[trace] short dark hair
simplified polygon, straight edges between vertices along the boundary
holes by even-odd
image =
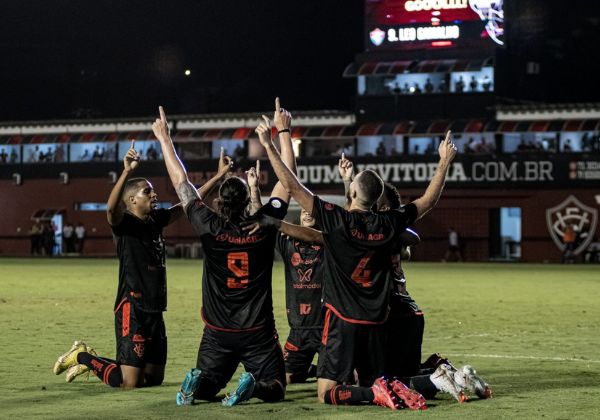
[[[142,183],[147,184],[148,180],[144,178],[139,177],[137,178],[133,178],[128,180],[124,186],[123,195],[124,198],[135,193],[140,188]]]
[[[368,169],[361,172],[355,179],[362,196],[363,205],[369,208],[378,200],[382,193],[384,188],[384,183],[377,173]]]
[[[246,214],[247,207],[250,202],[250,194],[249,189],[245,181],[238,177],[232,176],[224,181],[219,188],[219,196],[217,200],[217,206],[219,214],[231,221],[236,221]]]

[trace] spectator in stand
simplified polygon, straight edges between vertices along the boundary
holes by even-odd
[[[408,84],[409,83],[405,83],[403,88],[402,91],[403,94],[409,94],[411,93],[410,88]]]
[[[563,152],[572,152],[571,140],[569,139],[567,139],[563,147]]]
[[[386,156],[386,149],[384,144],[381,140],[376,149],[376,155],[381,157]]]
[[[474,138],[470,138],[467,143],[465,143],[463,151],[466,154],[472,154],[476,151],[475,150],[476,147]]]
[[[84,152],[79,158],[80,161],[89,161],[91,157],[90,157],[88,149],[85,149]]]
[[[424,86],[425,90],[425,92],[429,94],[433,93],[434,89],[434,86],[431,81],[428,77]]]
[[[18,155],[15,150],[14,148],[12,149],[11,150],[9,161],[9,163],[14,164],[14,163],[18,163]]]
[[[417,83],[414,84],[413,93],[416,94],[421,94],[422,92],[422,90],[419,84]]]
[[[491,81],[489,77],[490,76],[485,75],[484,78],[482,85],[482,87],[485,92],[489,92],[491,89]]]
[[[489,154],[492,152],[491,147],[488,143],[487,143],[485,138],[483,138],[479,144],[477,144],[476,148],[476,152],[479,154]]]
[[[157,160],[158,158],[158,153],[156,149],[155,149],[153,145],[152,145],[147,149],[146,154],[146,159],[149,160]]]
[[[32,163],[37,162],[39,146],[36,145],[34,150],[30,149],[29,150],[27,160],[28,163]]]
[[[101,161],[102,159],[102,157],[100,151],[100,147],[97,145],[92,155],[92,161]]]
[[[59,145],[55,148],[53,161],[56,162],[64,162],[65,151],[63,145]]]
[[[4,164],[7,163],[8,159],[8,154],[3,147],[1,150],[0,148],[0,163]]]
[[[445,79],[442,79],[438,87],[438,91],[441,93],[447,93],[448,91],[448,87]]]
[[[448,261],[451,256],[456,259],[455,261],[461,262],[463,258],[462,257],[458,232],[451,226],[448,231],[448,249],[442,261],[444,262]]]
[[[246,158],[246,153],[245,149],[242,145],[238,145],[234,150],[234,156],[237,160],[241,160]]]
[[[462,76],[460,76],[458,81],[456,82],[455,87],[455,91],[458,93],[463,93],[465,89],[465,84],[464,80]]]
[[[75,252],[75,244],[74,227],[70,222],[66,222],[63,228],[63,233],[64,252],[68,254]]]
[[[478,89],[478,82],[475,77],[476,76],[471,76],[471,81],[470,79],[469,87],[471,92],[476,92]]]
[[[84,244],[86,237],[86,230],[82,223],[80,221],[76,226],[75,230],[76,252],[80,253],[78,254],[83,254]]]

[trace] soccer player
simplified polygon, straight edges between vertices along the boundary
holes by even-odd
[[[58,374],[66,370],[66,379],[69,383],[76,377],[90,370],[108,386],[128,388],[159,385],[163,382],[167,353],[167,338],[162,313],[167,308],[167,291],[165,257],[165,244],[162,232],[163,228],[179,219],[184,214],[180,204],[167,209],[158,209],[158,198],[151,183],[146,178],[131,178],[139,165],[140,155],[135,149],[133,140],[124,158],[124,170],[112,190],[107,203],[107,218],[112,230],[119,260],[119,281],[115,307],[116,360],[100,357],[82,341],[76,341],[70,350],[58,358],[53,373]]]
[[[465,390],[473,393],[482,398],[490,398],[492,393],[490,388],[471,366],[466,365],[459,369],[455,368],[449,361],[438,354],[433,354],[421,365],[421,351],[424,329],[424,314],[406,289],[406,279],[400,261],[410,259],[410,246],[417,244],[420,240],[417,234],[408,228],[400,238],[400,253],[393,255],[394,278],[390,302],[390,311],[386,324],[387,331],[386,366],[386,373],[391,376],[399,377],[405,384],[410,386],[428,399],[433,398],[438,391],[450,393],[459,403],[466,400]],[[377,203],[377,211],[384,212],[401,207],[401,194],[392,184],[385,183],[383,193]],[[340,167],[353,167],[351,163],[340,163]]]
[[[239,224],[248,217],[250,198],[249,186],[239,177],[229,177],[219,188],[218,211],[214,211],[205,204],[188,179],[184,166],[177,156],[170,136],[165,114],[160,107],[160,118],[153,123],[153,130],[160,143],[169,175],[189,219],[200,237],[205,253],[202,292],[202,316],[205,326],[199,349],[196,367],[187,374],[176,400],[178,405],[190,405],[197,399],[212,400],[220,390],[224,388],[241,362],[246,370],[241,376],[237,390],[223,400],[223,405],[232,406],[253,397],[272,402],[284,399],[286,380],[282,351],[278,341],[273,314],[271,281],[274,247],[277,231],[273,229],[254,235],[247,235]],[[295,170],[295,159],[292,148],[290,132],[291,114],[284,110],[276,99],[274,122],[280,136],[282,152],[289,167]],[[286,215],[289,196],[280,183],[275,186],[270,201],[257,212],[281,219]]]
[[[315,354],[319,352],[323,323],[321,307],[323,268],[323,248],[321,244],[304,242],[280,233],[277,238],[276,247],[282,257],[285,269],[286,295],[286,310],[290,331],[284,347],[284,357],[286,369],[286,379],[288,384],[305,382],[307,378],[316,376],[315,366],[311,364]],[[300,226],[315,227],[315,219],[306,211],[302,208],[300,216]]]

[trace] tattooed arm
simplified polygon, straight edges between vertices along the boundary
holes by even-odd
[[[177,155],[169,132],[169,128],[163,108],[159,106],[160,118],[155,120],[152,126],[153,131],[160,143],[168,173],[172,183],[181,202],[183,209],[186,209],[189,203],[200,197],[198,192],[188,178],[185,168]]]

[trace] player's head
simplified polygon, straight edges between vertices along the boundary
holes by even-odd
[[[388,211],[394,209],[398,209],[401,205],[401,196],[399,191],[392,184],[385,182],[383,192],[381,196],[377,201],[376,208],[377,206],[377,211]]]
[[[364,170],[356,176],[350,185],[347,198],[350,204],[354,204],[358,207],[365,209],[371,209],[383,192],[384,184],[382,180],[377,173],[371,170]]]
[[[300,215],[300,224],[305,227],[315,227],[316,221],[314,217],[308,212],[304,209],[302,207]]]
[[[247,208],[250,201],[250,192],[247,183],[241,178],[233,176],[225,180],[221,185],[219,191],[219,196],[217,200],[217,204],[218,212],[227,219],[233,221],[237,221],[246,214]]]
[[[146,178],[131,178],[125,185],[123,193],[123,200],[128,210],[133,211],[137,213],[148,214],[153,210],[157,208],[158,202],[157,196],[151,183]]]

